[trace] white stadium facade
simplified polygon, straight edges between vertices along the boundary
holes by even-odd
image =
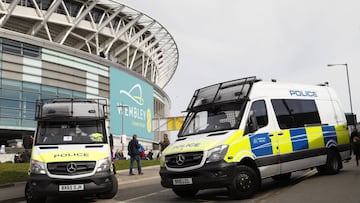
[[[177,69],[179,56],[177,46],[172,36],[161,24],[147,15],[129,7],[117,1],[101,0],[82,1],[78,0],[0,0],[0,7],[0,145],[5,145],[7,149],[13,146],[12,141],[20,141],[23,136],[33,134],[36,128],[35,116],[35,102],[40,99],[63,98],[98,98],[107,99],[109,106],[109,132],[115,136],[115,148],[123,148],[133,134],[137,134],[142,144],[148,149],[156,148],[160,133],[154,133],[151,119],[169,116],[170,99],[163,89],[171,79]]]

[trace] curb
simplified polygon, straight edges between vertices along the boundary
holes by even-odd
[[[17,186],[18,185],[23,185],[21,184],[25,185],[26,183],[26,181],[24,181],[20,182],[10,183],[0,184],[0,189],[8,188]],[[153,166],[149,166],[141,168],[144,169],[148,169],[146,168],[150,169],[155,168],[160,168],[160,166],[159,165],[155,165]],[[118,175],[118,173],[123,173],[128,171],[130,169],[121,169],[123,170],[118,170],[116,171]],[[117,179],[119,179],[118,176]]]

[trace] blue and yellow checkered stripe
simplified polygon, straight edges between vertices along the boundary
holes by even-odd
[[[252,151],[256,157],[258,157],[276,154],[282,154],[294,152],[309,149],[314,149],[326,147],[330,147],[332,145],[337,146],[335,145],[348,143],[348,136],[347,131],[345,126],[317,126],[315,127],[307,127],[292,129],[283,130],[282,135],[274,134],[270,138],[268,133],[262,133],[253,135],[249,137],[250,146]]]

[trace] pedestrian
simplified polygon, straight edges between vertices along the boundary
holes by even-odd
[[[148,152],[147,157],[148,160],[153,160],[153,153],[152,149]]]
[[[115,154],[115,159],[120,160],[125,159],[125,158],[122,151],[119,149],[118,148]]]
[[[146,159],[146,156],[145,149],[140,143],[139,153],[140,151],[140,158],[142,159]]]
[[[113,137],[112,133],[111,132],[109,139],[110,137],[110,146],[111,160],[112,164],[113,174],[116,175],[116,171],[115,160],[115,155],[113,149],[114,148]]]
[[[112,164],[113,174],[116,175],[116,170],[115,159],[115,155],[113,151],[113,146],[111,146],[111,158]]]
[[[141,170],[141,162],[140,153],[139,148],[140,150],[140,145],[137,139],[137,136],[138,135],[134,134],[132,140],[129,142],[128,147],[128,154],[130,157],[130,164],[129,175],[135,175],[133,172],[133,168],[134,160],[136,160],[138,169],[138,173],[139,175],[143,175],[143,174]]]
[[[169,135],[165,133],[163,136],[163,140],[159,142],[160,146],[160,151],[157,156],[158,159],[160,157],[162,153],[165,149],[170,143],[168,136]]]
[[[353,151],[353,152],[356,158],[355,157],[356,161],[356,165],[359,166],[360,152],[360,136],[358,131],[356,127],[355,126],[351,134],[352,147]]]

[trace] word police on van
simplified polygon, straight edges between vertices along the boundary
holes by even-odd
[[[291,90],[289,91],[291,96],[306,96],[313,97],[317,97],[317,93],[314,91],[307,91],[295,90]]]
[[[315,167],[321,174],[337,174],[342,167],[342,161],[350,157],[349,137],[346,119],[339,100],[333,89],[325,85],[281,84],[283,83],[261,81],[254,76],[216,84],[196,90],[186,110],[187,114],[177,140],[165,149],[162,156],[160,173],[162,186],[170,188],[180,197],[192,197],[201,189],[226,187],[233,198],[248,198],[255,194],[260,187],[262,179],[271,177],[275,180],[289,179],[292,172]]]

